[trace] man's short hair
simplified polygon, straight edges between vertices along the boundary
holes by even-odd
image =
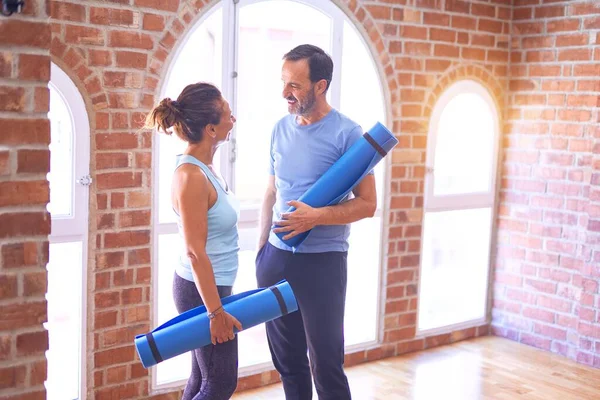
[[[316,46],[308,44],[304,44],[296,47],[283,56],[283,60],[296,61],[304,59],[308,60],[309,70],[309,76],[312,83],[315,83],[323,79],[327,81],[326,92],[329,87],[332,79],[333,69],[333,62],[330,56],[320,48]]]

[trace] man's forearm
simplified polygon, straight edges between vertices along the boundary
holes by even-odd
[[[376,201],[368,201],[361,198],[357,197],[350,200],[336,205],[319,208],[320,215],[318,219],[317,225],[340,225],[349,224],[361,220],[361,219],[373,217],[377,206]]]

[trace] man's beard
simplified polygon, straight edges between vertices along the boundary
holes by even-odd
[[[314,86],[312,86],[308,92],[306,98],[301,102],[296,98],[294,96],[290,96],[285,99],[289,100],[296,101],[294,105],[288,105],[288,111],[292,114],[300,116],[304,116],[312,112],[316,103],[316,97],[314,93]]]

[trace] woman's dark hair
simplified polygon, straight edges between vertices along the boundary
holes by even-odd
[[[323,79],[327,81],[326,92],[329,87],[332,79],[333,67],[333,62],[330,56],[320,48],[316,46],[308,44],[304,44],[296,47],[283,56],[283,60],[296,61],[306,59],[309,66],[309,76],[312,83],[315,83]]]
[[[204,128],[209,124],[219,124],[223,108],[223,101],[221,92],[217,87],[209,83],[200,82],[186,86],[175,102],[167,96],[146,117],[145,128],[157,129],[171,135],[169,129],[172,128],[179,138],[189,143],[197,143],[202,140]]]

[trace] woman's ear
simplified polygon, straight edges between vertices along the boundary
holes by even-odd
[[[212,124],[208,124],[205,128],[205,133],[212,138],[215,138],[216,136],[216,130],[214,125]]]

